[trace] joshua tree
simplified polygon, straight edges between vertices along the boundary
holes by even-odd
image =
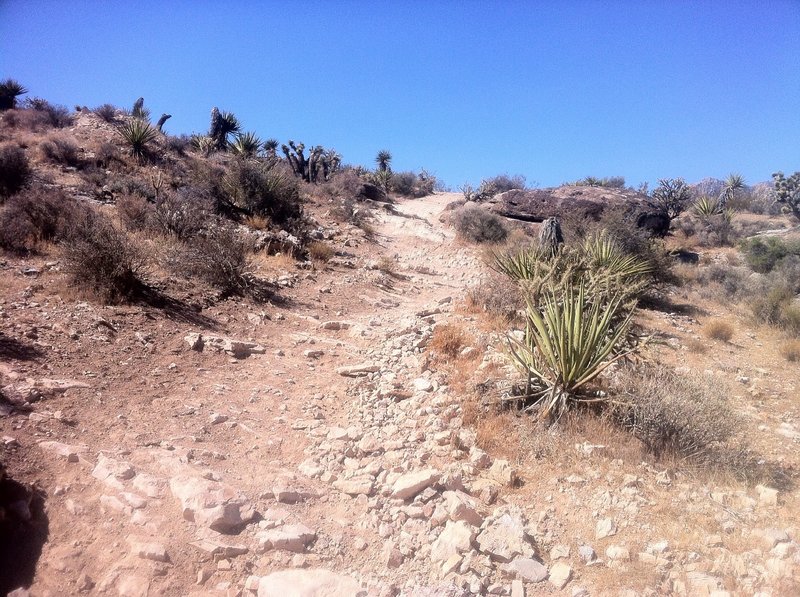
[[[392,159],[391,153],[387,150],[382,150],[378,152],[375,160],[378,166],[379,171],[385,172],[390,170],[390,163]]]
[[[241,125],[233,113],[229,112],[220,112],[218,108],[214,107],[211,113],[211,122],[208,136],[212,139],[215,149],[222,151],[228,147],[229,136],[238,133],[241,129]]]
[[[783,204],[790,209],[795,217],[800,221],[800,170],[792,174],[788,179],[784,177],[783,171],[772,174],[776,196],[776,201]]]
[[[653,192],[652,196],[654,205],[664,212],[671,221],[679,215],[689,206],[691,199],[690,189],[682,178],[674,179],[659,179],[659,185]]]
[[[164,113],[162,115],[157,122],[157,123],[156,127],[159,132],[162,132],[162,128],[164,124],[168,119],[172,117],[170,114]]]
[[[131,115],[135,118],[143,120],[149,120],[150,114],[150,110],[144,107],[144,98],[140,96],[136,101],[133,106],[131,111]]]
[[[274,139],[275,138],[271,138],[264,142],[263,146],[264,150],[268,157],[275,157],[279,144],[278,140]]]
[[[741,175],[732,173],[725,180],[720,200],[720,204],[723,208],[727,205],[728,201],[734,198],[737,191],[744,189],[746,187],[744,179]]]
[[[314,183],[328,180],[329,176],[339,167],[341,156],[333,150],[326,150],[321,146],[315,146],[310,149],[308,157],[304,154],[305,146],[302,142],[297,144],[290,140],[287,145],[282,145],[281,148],[295,175],[307,182]]]
[[[16,98],[28,92],[26,88],[18,82],[10,78],[0,83],[0,111],[12,109],[16,107]]]
[[[564,241],[561,226],[559,220],[551,217],[544,220],[540,232],[540,245],[549,255],[553,255],[557,252],[559,247]]]

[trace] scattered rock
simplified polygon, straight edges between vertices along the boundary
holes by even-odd
[[[258,537],[261,548],[266,551],[271,549],[284,550],[299,553],[304,552],[307,545],[311,543],[316,537],[316,533],[305,525],[299,524],[294,525],[285,525],[277,529],[272,529],[259,533]]]
[[[353,597],[360,594],[361,590],[359,584],[351,578],[324,569],[297,569],[295,570],[285,570],[273,573],[261,578],[259,582],[257,597]]]
[[[174,496],[181,501],[184,518],[222,533],[234,531],[254,517],[255,511],[245,496],[229,485],[189,475],[178,475],[170,479],[170,489]]]
[[[421,471],[406,473],[396,480],[392,488],[392,492],[391,497],[406,500],[412,498],[425,489],[435,484],[440,479],[440,473],[434,469],[427,469]]]
[[[552,566],[548,580],[555,588],[560,590],[566,586],[571,579],[573,572],[571,567],[567,564],[563,562],[558,562]]]
[[[530,558],[525,558],[517,557],[507,565],[506,570],[525,582],[537,583],[541,582],[548,578],[548,570],[546,566],[537,560]]]

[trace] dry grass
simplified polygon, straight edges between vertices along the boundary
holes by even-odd
[[[792,339],[781,344],[779,348],[780,353],[787,361],[792,362],[800,361],[800,340]]]
[[[314,262],[325,263],[329,261],[335,254],[335,250],[327,243],[319,241],[313,241],[307,247],[309,256]]]
[[[259,215],[252,215],[245,218],[244,223],[249,227],[255,230],[265,230],[269,228],[270,224],[269,218]]]
[[[472,340],[468,334],[459,326],[452,324],[442,324],[435,327],[429,346],[428,344],[429,349],[441,355],[454,359],[459,357],[462,350],[466,347],[472,345]]]
[[[733,324],[721,319],[712,319],[705,324],[702,329],[703,334],[710,339],[716,340],[720,340],[727,343],[732,339],[734,332]]]
[[[707,352],[709,347],[707,343],[697,339],[692,338],[686,342],[687,348],[690,352],[697,354],[702,354]]]

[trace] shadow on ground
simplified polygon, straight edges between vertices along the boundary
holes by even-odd
[[[0,467],[0,596],[21,587],[28,587],[32,584],[38,562],[49,533],[49,523],[45,510],[45,495],[43,491],[35,488],[30,488],[6,476],[4,471]]]
[[[14,338],[9,337],[0,332],[0,359],[5,360],[15,359],[16,360],[35,360],[43,355],[42,351],[32,344],[26,343]]]

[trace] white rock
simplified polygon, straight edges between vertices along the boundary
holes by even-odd
[[[182,502],[183,514],[185,519],[210,528],[219,532],[231,531],[250,521],[255,516],[255,511],[245,496],[231,486],[222,483],[188,475],[176,475],[170,479],[170,488],[173,495]]]
[[[440,479],[440,472],[434,469],[427,469],[420,471],[407,473],[403,475],[394,482],[392,489],[391,497],[393,498],[406,500],[412,498],[425,489],[435,484]]]
[[[546,566],[540,562],[532,558],[517,557],[504,568],[509,573],[514,575],[525,582],[538,583],[543,581],[548,578],[548,570]]]
[[[443,562],[455,554],[461,554],[471,549],[472,543],[477,534],[476,529],[464,521],[453,522],[448,520],[444,529],[431,547],[431,559],[435,562]]]
[[[573,571],[569,565],[563,562],[558,562],[552,566],[548,581],[557,589],[562,589],[571,580]]]
[[[361,589],[358,583],[351,578],[327,570],[317,569],[296,569],[275,572],[260,579],[258,587],[257,597],[353,597],[360,594]]]
[[[294,525],[285,525],[277,529],[267,530],[258,534],[258,540],[263,550],[276,549],[289,551],[297,553],[301,553],[305,551],[306,546],[316,538],[316,533],[311,529],[301,524]]]
[[[609,518],[605,518],[598,521],[596,525],[595,538],[599,540],[600,539],[615,535],[617,531],[616,525],[613,519]]]

